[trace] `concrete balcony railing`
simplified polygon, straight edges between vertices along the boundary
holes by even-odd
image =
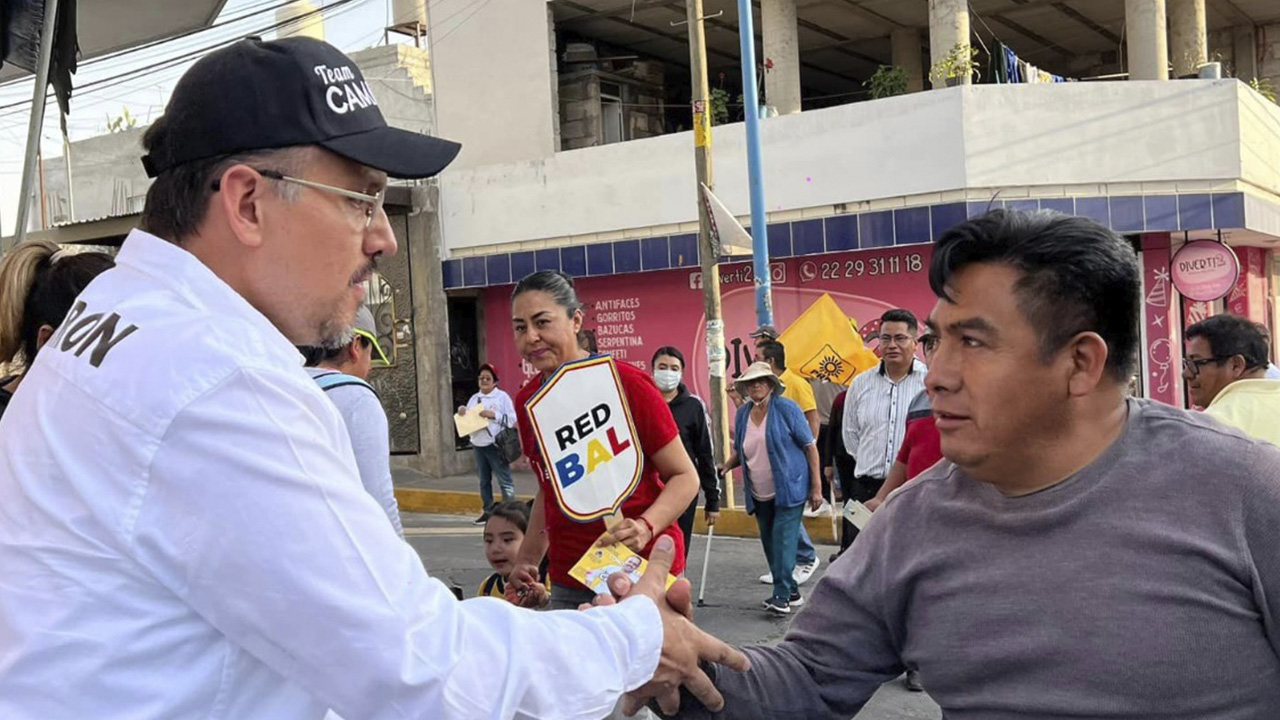
[[[960,200],[985,193],[1013,197],[1042,194],[1101,195],[1247,186],[1258,193],[1280,195],[1280,108],[1235,80],[1169,82],[1084,83],[963,87],[901,96],[768,119],[762,124],[767,209],[772,220],[791,220],[855,211]],[[594,241],[696,229],[696,200],[691,132],[557,153],[543,159],[450,171],[441,176],[441,213],[448,250],[467,253],[491,248]],[[716,191],[734,213],[748,215],[746,156],[743,124],[716,127],[713,136]]]

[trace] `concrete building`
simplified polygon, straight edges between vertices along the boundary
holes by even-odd
[[[1180,373],[1180,328],[1205,314],[1233,310],[1275,327],[1280,276],[1280,107],[1250,86],[1280,85],[1280,6],[1270,1],[1161,0],[1030,2],[939,0],[917,3],[834,0],[760,0],[755,24],[763,74],[763,163],[775,315],[784,327],[825,292],[863,324],[893,305],[926,314],[934,302],[925,280],[931,240],[948,227],[990,207],[1055,210],[1093,217],[1131,238],[1143,261],[1146,291],[1142,394],[1172,403],[1185,404]],[[454,340],[499,368],[509,391],[532,374],[514,350],[508,319],[511,284],[534,269],[561,269],[575,276],[601,350],[645,367],[654,349],[670,343],[685,350],[695,391],[707,392],[687,46],[683,2],[611,0],[491,0],[464,23],[450,18],[446,0],[429,1],[440,135],[465,143],[460,160],[440,178],[440,219]],[[728,119],[713,130],[716,193],[746,225],[749,211],[744,127],[741,118],[736,12],[728,2],[705,4],[710,80],[729,97]],[[1235,284],[1217,300],[1191,301],[1174,288],[1173,255],[1197,238],[1226,242],[1241,270]],[[750,360],[748,333],[755,325],[750,264],[741,262],[720,266],[731,376]],[[867,82],[882,64],[906,70],[907,94],[868,102]],[[643,93],[662,102],[577,87],[583,77],[599,84],[646,77]],[[630,117],[643,109],[645,132],[629,134]]]

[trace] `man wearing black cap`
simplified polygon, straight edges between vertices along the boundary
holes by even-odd
[[[377,502],[363,490],[341,416],[303,369],[295,345],[326,345],[348,333],[377,258],[397,249],[382,203],[387,177],[426,178],[440,172],[458,152],[457,144],[388,127],[359,71],[346,56],[321,41],[295,38],[273,42],[244,41],[207,55],[179,81],[165,114],[143,136],[150,187],[141,225],[123,244],[116,266],[84,291],[33,366],[3,420],[0,455],[0,718],[321,718],[329,708],[348,718],[599,718],[625,690],[693,682],[715,706],[721,701],[697,667],[699,657],[746,664],[741,655],[701,633],[661,598],[673,548],[658,544],[639,593],[611,609],[535,615],[495,599],[457,603],[444,585],[428,577],[417,554],[397,536]]]

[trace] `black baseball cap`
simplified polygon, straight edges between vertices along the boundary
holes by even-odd
[[[426,178],[440,173],[456,156],[462,146],[454,142],[388,126],[360,70],[350,58],[328,43],[308,37],[293,37],[270,41],[250,37],[208,54],[194,64],[177,83],[164,113],[168,131],[153,138],[153,145],[141,161],[150,178],[176,166],[228,154],[301,145],[318,145],[344,157],[397,178]]]

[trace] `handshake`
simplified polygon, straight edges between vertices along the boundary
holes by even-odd
[[[680,706],[680,687],[684,687],[710,711],[715,712],[724,708],[724,699],[700,665],[703,661],[716,663],[741,672],[749,670],[749,661],[743,653],[697,628],[692,621],[692,593],[690,583],[681,577],[669,590],[664,589],[674,556],[674,544],[669,537],[661,537],[648,558],[648,567],[638,583],[631,583],[624,573],[616,573],[609,578],[610,595],[601,595],[594,600],[594,605],[608,605],[636,596],[648,596],[658,608],[662,618],[664,635],[661,658],[651,681],[625,696],[623,712],[630,717],[654,699],[664,715],[676,715]]]

